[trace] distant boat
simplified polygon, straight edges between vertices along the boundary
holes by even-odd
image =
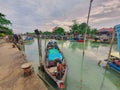
[[[82,39],[78,40],[76,41],[78,42],[84,42],[84,40]]]
[[[84,39],[80,38],[71,38],[70,41],[73,42],[75,41],[80,42],[84,42]]]
[[[27,37],[24,39],[24,43],[25,42],[33,41],[35,39],[32,37]]]
[[[70,41],[72,42],[77,41],[73,39],[75,38],[71,38]]]
[[[44,62],[43,66],[44,64],[44,69],[45,71],[51,78],[58,86],[60,89],[66,88],[65,87],[64,83],[66,78],[68,68],[67,63],[62,53],[58,47],[56,42],[49,41],[51,42],[48,42],[45,52],[45,58]],[[61,64],[62,69],[60,71],[59,67]]]

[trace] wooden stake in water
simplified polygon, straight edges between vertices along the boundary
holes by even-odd
[[[110,44],[110,48],[107,61],[106,67],[108,67],[109,62],[110,60],[110,56],[112,49],[113,44],[115,37],[115,30],[112,35],[112,39]]]
[[[63,35],[62,37],[62,52],[63,50]]]
[[[45,35],[45,49],[46,47],[46,43],[47,35]]]
[[[86,25],[85,31],[84,38],[83,51],[82,61],[81,66],[81,75],[80,80],[81,84],[80,82],[81,86],[80,90],[82,90],[82,85],[83,79],[82,81],[83,73],[83,65],[85,54],[85,47],[86,41],[86,37],[88,26],[87,27]],[[90,4],[88,14],[87,21],[87,25],[89,24],[89,20],[91,8],[93,0],[90,0]]]
[[[35,32],[37,36],[38,44],[39,54],[39,58],[40,68],[42,68],[43,67],[42,62],[42,56],[41,45],[40,34],[37,28],[35,31]]]

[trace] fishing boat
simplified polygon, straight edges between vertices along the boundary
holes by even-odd
[[[65,88],[65,84],[64,84],[66,77],[68,68],[67,63],[62,53],[57,45],[57,43],[52,41],[51,41],[49,42],[48,42],[45,52],[45,59],[43,63],[45,72],[49,75],[47,76],[51,76],[50,77],[57,85],[60,89],[61,89]]]
[[[96,43],[100,43],[102,41],[98,40],[95,40],[94,39],[90,40],[91,42]]]
[[[76,41],[78,42],[84,42],[84,40],[82,39],[78,40]]]
[[[73,42],[75,41],[80,42],[84,42],[84,39],[80,38],[71,38],[70,41]]]
[[[27,42],[34,41],[34,38],[32,37],[26,37],[24,40],[24,42]]]
[[[120,57],[119,52],[112,52],[111,55],[109,64],[108,64],[110,68],[120,73]]]
[[[70,40],[69,38],[70,42],[72,42],[77,41],[73,39],[75,38],[70,38]]]

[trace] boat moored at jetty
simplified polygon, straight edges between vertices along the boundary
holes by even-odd
[[[57,43],[53,41],[49,41],[51,42],[48,42],[45,52],[45,57],[44,64],[43,62],[45,72],[49,75],[52,80],[57,84],[60,89],[66,88],[65,87],[64,83],[66,78],[68,68],[67,63],[62,53],[57,45]]]

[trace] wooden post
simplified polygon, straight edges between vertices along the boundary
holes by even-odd
[[[35,31],[35,32],[37,36],[38,44],[39,56],[39,60],[40,68],[43,68],[42,61],[42,56],[41,45],[40,34],[37,28]]]
[[[82,86],[83,82],[82,83],[83,75],[83,67],[85,54],[85,50],[86,38],[87,34],[86,36],[88,27],[89,26],[85,27],[84,42],[83,46],[83,50],[82,59],[81,68],[81,72],[80,83],[81,81],[80,85]],[[89,20],[91,8],[93,0],[90,0],[89,11],[88,12],[87,21],[87,25],[89,25]],[[83,87],[79,88],[82,89],[82,88]]]
[[[42,57],[41,46],[41,42],[39,34],[37,37],[38,37],[38,43],[39,53],[39,57],[40,67],[42,67]]]
[[[110,56],[112,49],[113,44],[115,37],[115,30],[112,35],[112,39],[110,44],[110,48],[107,61],[106,67],[108,67],[109,62],[110,60]]]
[[[62,37],[62,52],[63,50],[63,35]]]
[[[47,35],[45,35],[45,49],[46,47],[46,41]]]
[[[19,38],[19,42],[22,54],[23,54],[24,57],[25,55],[25,48],[24,44],[23,39],[20,34]]]

